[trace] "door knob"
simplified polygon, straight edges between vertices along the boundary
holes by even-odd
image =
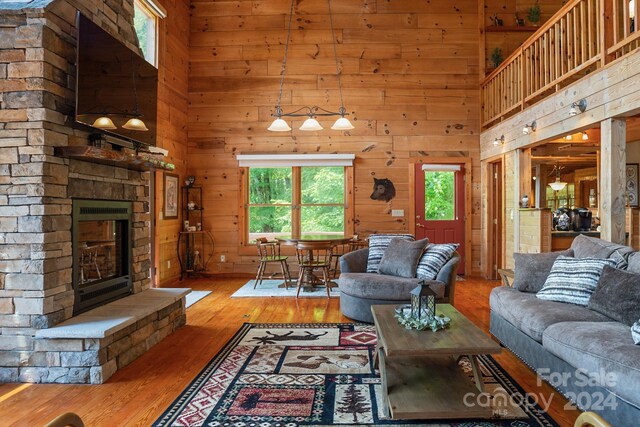
[[[423,225],[419,223],[418,224],[417,222],[416,227],[424,228],[424,225]]]

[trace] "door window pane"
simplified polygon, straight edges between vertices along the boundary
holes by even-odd
[[[302,177],[302,204],[344,204],[344,167],[304,167],[301,169]]]
[[[301,233],[306,234],[331,234],[344,235],[344,206],[301,206]]]
[[[425,220],[455,220],[455,172],[449,171],[425,171]]]

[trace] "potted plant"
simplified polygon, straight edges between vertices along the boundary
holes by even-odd
[[[501,48],[497,47],[492,51],[491,58],[491,62],[494,68],[497,68],[504,60],[504,59]]]
[[[531,24],[535,26],[539,25],[539,23],[541,19],[541,10],[538,1],[536,1],[536,3],[530,8],[529,9],[527,14],[527,18]]]

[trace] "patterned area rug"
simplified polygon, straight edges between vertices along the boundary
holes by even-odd
[[[264,280],[254,289],[255,280],[250,280],[231,296],[232,298],[241,297],[296,297],[296,287],[295,283],[290,283],[288,289],[284,289],[283,280]],[[323,298],[327,298],[325,287],[321,286],[313,289],[313,292],[306,289],[301,290],[299,298],[315,298],[319,297]],[[333,298],[339,297],[339,291],[337,286],[331,288],[330,296]],[[337,279],[332,282],[338,284]]]
[[[528,400],[524,392],[491,357],[481,356],[481,369],[486,391],[491,394],[470,402],[492,402],[494,418],[490,420],[408,421],[395,421],[384,418],[381,406],[381,379],[373,368],[373,356],[376,338],[374,326],[358,324],[245,324],[156,422],[154,426],[260,427],[339,426],[393,425],[399,426],[522,427],[535,426],[557,427],[556,423],[534,403]],[[472,382],[471,366],[464,357],[459,363]]]

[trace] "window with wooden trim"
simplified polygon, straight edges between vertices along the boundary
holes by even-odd
[[[343,235],[348,232],[346,225],[348,221],[347,185],[350,166],[292,166],[290,167],[246,167],[243,182],[245,199],[244,212],[245,242],[252,243],[259,237],[272,238],[278,236],[296,237],[313,234],[328,234]]]
[[[134,26],[139,42],[140,47],[146,60],[154,66],[158,65],[157,59],[158,43],[158,22],[160,18],[166,18],[166,12],[162,6],[153,0],[134,0]]]

